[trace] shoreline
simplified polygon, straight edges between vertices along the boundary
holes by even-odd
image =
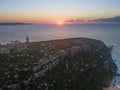
[[[19,73],[22,70],[32,72],[34,72],[29,75],[25,74],[24,78],[30,78],[27,76],[33,76],[33,75],[35,76],[30,79],[32,80],[36,80],[36,82],[41,83],[40,85],[47,81],[47,79],[45,79],[50,76],[44,74],[47,72],[51,75],[50,80],[56,80],[56,82],[60,79],[55,77],[59,77],[59,73],[61,73],[61,78],[60,80],[64,82],[62,83],[67,83],[71,84],[72,80],[71,78],[69,78],[70,80],[70,82],[63,81],[68,79],[64,78],[64,72],[62,76],[62,74],[63,70],[66,72],[70,71],[71,67],[69,69],[68,65],[68,61],[66,61],[62,60],[66,57],[70,56],[74,58],[73,59],[77,56],[78,60],[74,60],[68,58],[70,61],[69,66],[72,66],[72,67],[77,75],[84,74],[80,76],[83,81],[88,82],[88,79],[94,75],[95,73],[96,75],[100,74],[98,77],[101,77],[101,80],[103,76],[104,76],[103,80],[107,82],[106,83],[99,80],[99,78],[96,78],[95,81],[102,85],[102,83],[106,84],[105,85],[105,86],[110,85],[112,85],[112,83],[108,81],[107,83],[108,78],[112,79],[111,78],[114,74],[116,70],[116,66],[113,62],[113,60],[110,52],[108,47],[105,44],[105,43],[100,40],[93,39],[89,38],[69,38],[65,39],[61,39],[45,41],[35,42],[30,42],[28,46],[27,47],[26,51],[24,51],[16,55],[15,58],[16,58],[20,61],[19,58],[22,58],[22,60],[20,68],[17,66],[14,70],[16,73],[16,69],[17,67]],[[56,69],[51,70],[51,69],[56,67],[55,66],[59,65],[59,62],[61,62],[62,66],[66,67],[63,69],[63,67],[59,68],[58,69],[57,71],[61,71],[56,73],[56,70]],[[84,82],[82,86],[82,84],[79,88],[86,86],[84,87],[91,90],[94,86],[94,83],[89,86],[84,85]],[[42,78],[45,78],[44,81],[42,81],[38,82],[37,79],[38,78],[43,75],[45,75],[46,76]],[[83,70],[87,71],[91,76],[86,79],[83,75],[88,76],[84,72]],[[120,90],[120,89],[109,89],[109,87],[105,88],[105,89],[102,86],[101,89],[105,90]],[[21,85],[16,86],[16,84],[11,84],[11,82],[9,88],[14,88],[14,86],[18,87]],[[28,85],[29,83],[31,83],[29,79],[28,80],[20,79],[21,81],[26,81]],[[73,79],[75,81],[76,85],[81,82],[76,81],[79,77],[76,77],[76,79]],[[69,73],[66,75],[70,75],[74,78],[76,75],[74,74]],[[102,76],[99,72],[96,72],[97,69],[98,70],[103,71]],[[14,67],[14,63],[13,62],[8,66],[10,66]],[[81,63],[80,66],[75,65],[73,65],[77,63]],[[92,73],[88,71],[89,67],[93,72]],[[19,47],[17,48],[16,46],[16,52],[18,51],[19,53]],[[106,65],[107,63],[107,67],[101,66],[101,64]],[[20,75],[17,75],[18,80],[20,77],[21,79]],[[111,73],[108,75],[107,75],[106,71]],[[95,86],[96,88],[99,88],[99,84],[98,85],[98,87],[97,86],[97,85]],[[6,83],[9,79],[8,80],[4,79]],[[10,76],[12,77],[12,74],[8,74]],[[59,81],[58,83],[58,87],[60,85]],[[75,69],[79,67],[81,69]],[[81,73],[77,73],[79,70]],[[37,52],[39,54],[36,54],[36,50]],[[28,62],[27,58],[29,58],[29,60]],[[92,60],[90,62],[87,60]],[[16,64],[20,62],[16,62],[15,62]],[[52,71],[50,73],[49,70],[50,70]],[[28,66],[30,67],[26,67],[26,65]],[[10,73],[12,72],[8,72],[6,73]],[[52,81],[52,83],[50,82],[52,85],[53,83]],[[101,62],[100,64],[99,61],[101,61]],[[80,58],[81,61],[79,61]],[[93,61],[92,61],[93,59],[95,60]],[[16,76],[16,75],[17,74],[13,75]],[[8,87],[7,84],[6,87]],[[53,88],[55,88],[54,85]],[[22,55],[25,54],[24,56]],[[94,56],[96,57],[91,57]],[[80,56],[79,54],[80,52]],[[31,59],[31,63],[30,61]],[[21,67],[22,65],[22,69]]]
[[[119,73],[119,68],[120,70],[119,65],[119,60],[117,56],[115,51],[115,47],[113,47],[112,50],[111,54],[114,62],[116,64],[117,68],[117,73],[115,73],[119,75],[118,76],[114,76],[114,79],[112,80],[116,81],[112,83],[114,84],[112,84],[107,88],[109,89],[106,88],[105,90],[120,90],[120,86],[119,88],[116,86],[120,85],[118,77],[120,78]]]
[[[120,88],[119,88],[112,84],[111,86],[110,84],[110,86],[103,89],[104,90],[120,90]]]

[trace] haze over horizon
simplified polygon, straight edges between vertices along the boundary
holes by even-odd
[[[92,22],[99,23],[120,23],[120,9],[119,11],[120,5],[119,6],[120,2],[119,0],[106,0],[102,1],[98,0],[51,0],[29,0],[1,0],[0,3],[0,22],[23,22],[40,23],[49,23],[64,22],[69,23],[67,22],[76,23],[86,23],[86,21],[90,23]]]

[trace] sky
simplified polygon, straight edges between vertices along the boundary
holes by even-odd
[[[0,22],[39,22],[53,22],[64,21],[68,21],[72,19],[90,20],[93,19],[104,18],[108,18],[118,16],[120,15],[120,0],[0,0]]]

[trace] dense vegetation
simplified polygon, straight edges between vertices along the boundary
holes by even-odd
[[[3,90],[101,90],[105,87],[109,85],[116,71],[116,67],[113,61],[112,60],[109,50],[104,44],[98,41],[89,39],[82,39],[81,37],[79,44],[74,42],[74,40],[80,40],[78,39],[73,39],[73,41],[69,39],[63,40],[59,40],[44,42],[38,42],[30,43],[28,47],[20,52],[16,51],[16,49],[10,51],[12,52],[9,53],[0,53],[0,89]],[[60,50],[63,49],[69,48],[73,46],[73,47],[76,45],[81,45],[81,47],[83,51],[76,53],[73,57],[69,55],[70,56],[66,56],[62,61],[61,59],[58,65],[57,65],[49,71],[45,73],[45,75],[41,77],[41,76],[37,78],[35,76],[35,72],[31,69],[35,66],[34,63],[37,63],[38,60],[44,57],[54,54]],[[90,49],[86,52],[84,49],[88,50],[86,48]]]
[[[62,61],[52,70],[47,73],[45,77],[36,80],[36,82],[37,84],[41,90],[75,90],[102,90],[104,87],[109,86],[109,85],[116,70],[116,66],[112,63],[110,62],[108,56],[109,58],[109,52],[108,54],[105,50],[101,52],[96,54],[97,53],[87,52],[77,54],[73,57],[67,57]],[[100,56],[102,55],[103,57]],[[109,63],[104,63],[107,62]]]

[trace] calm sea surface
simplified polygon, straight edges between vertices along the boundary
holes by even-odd
[[[5,26],[0,26],[0,44],[4,44],[8,43],[12,40],[19,40],[24,42],[27,35],[28,37],[29,35],[30,41],[42,41],[46,40],[61,39],[66,38],[81,37],[85,37],[92,38],[96,39],[101,40],[107,44],[105,45],[114,45],[114,48],[112,52],[113,59],[117,60],[116,61],[115,63],[116,63],[119,69],[118,70],[119,74],[120,72],[120,25],[60,25],[62,26],[54,25],[10,25],[7,26],[3,25]],[[116,84],[119,88],[120,86],[120,77],[116,77]]]

